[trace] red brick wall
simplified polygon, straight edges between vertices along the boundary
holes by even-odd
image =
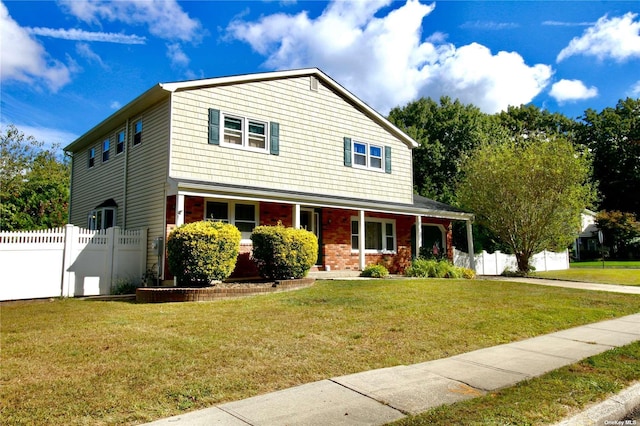
[[[321,214],[321,228],[322,250],[324,265],[332,270],[359,270],[359,252],[351,250],[351,217],[358,216],[358,212],[354,210],[337,210],[324,208]],[[396,220],[396,234],[397,250],[396,254],[365,254],[365,261],[366,265],[381,263],[392,273],[402,273],[410,264],[412,258],[411,237],[411,231],[415,223],[415,216],[398,216],[387,214],[367,213],[367,217],[383,218]],[[259,225],[276,225],[279,221],[285,226],[292,226],[293,220],[293,205],[261,202],[259,208],[260,212]],[[236,268],[231,277],[250,277],[258,275],[256,266],[250,257],[251,245],[242,245]],[[195,197],[187,196],[185,200],[185,224],[204,219],[205,202],[203,197]],[[453,260],[452,235],[451,221],[442,219],[428,218],[423,218],[423,223],[444,225],[446,230],[447,256]],[[167,235],[175,222],[176,196],[168,196],[167,201],[167,222],[168,226]],[[165,267],[165,277],[171,276]]]

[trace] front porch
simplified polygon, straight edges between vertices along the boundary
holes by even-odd
[[[452,220],[468,220],[468,230],[470,235],[470,215],[443,211],[430,215],[423,206],[397,206],[373,205],[367,209],[352,205],[305,203],[295,203],[289,200],[278,201],[254,199],[247,197],[225,197],[220,194],[180,194],[166,198],[166,223],[167,235],[179,224],[203,220],[218,220],[235,224],[242,232],[241,251],[232,278],[258,277],[258,271],[251,258],[252,247],[250,237],[254,227],[260,225],[281,225],[307,229],[317,235],[319,247],[317,264],[314,270],[329,273],[345,273],[350,276],[359,274],[367,265],[382,264],[393,274],[402,274],[423,246],[436,251],[453,261]],[[172,279],[171,275],[165,265],[163,280]]]

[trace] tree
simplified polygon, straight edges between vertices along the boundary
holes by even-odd
[[[494,116],[500,126],[506,129],[512,136],[525,138],[534,137],[564,137],[572,141],[577,125],[576,121],[572,120],[560,113],[553,113],[541,109],[534,105],[522,105],[517,107],[513,106],[509,106],[507,110],[499,112]]]
[[[599,229],[603,231],[604,235],[605,244],[612,249],[614,257],[623,258],[623,257],[633,255],[634,248],[640,248],[640,222],[636,222],[636,216],[632,213],[616,211],[605,211],[599,212],[596,216],[596,223]]]
[[[526,274],[530,269],[529,263],[532,255],[544,249],[564,249],[573,241],[580,226],[580,214],[595,199],[595,192],[589,181],[591,164],[587,156],[579,154],[567,140],[562,138],[545,138],[535,135],[527,138],[504,138],[493,143],[484,145],[475,150],[464,164],[464,177],[458,188],[458,197],[463,206],[476,214],[479,222],[485,225],[503,242],[508,245],[516,256],[519,271]]]
[[[439,104],[427,97],[408,104],[402,108],[394,108],[389,115],[389,120],[419,143],[419,147],[413,150],[413,164],[414,190],[421,195],[444,203],[455,204],[455,183],[460,177],[462,156],[480,144],[493,138],[502,131],[489,116],[481,112],[479,108],[471,105],[464,105],[457,100],[453,101],[447,97],[442,97]]]
[[[26,136],[13,125],[9,125],[1,131],[0,140],[0,230],[26,230],[43,229],[66,225],[68,214],[68,207],[70,174],[68,163],[57,160],[54,149],[43,149],[43,143],[30,136]]]
[[[586,110],[582,119],[583,123],[578,128],[577,141],[593,153],[594,180],[598,182],[598,187],[601,197],[600,209],[607,210],[615,210],[633,213],[640,217],[640,197],[637,192],[640,187],[640,99],[627,98],[618,102],[615,108],[605,108],[599,113],[591,109]]]

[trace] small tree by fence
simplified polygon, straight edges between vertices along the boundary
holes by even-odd
[[[73,225],[68,225],[64,227],[40,231],[0,232],[0,263],[2,267],[2,280],[0,284],[0,300],[11,300],[52,297],[68,297],[110,294],[115,280],[129,280],[135,283],[139,282],[146,269],[147,245],[147,230],[123,230],[118,227],[95,231],[80,228]]]
[[[492,253],[488,253],[484,250],[480,253],[475,255],[475,270],[478,275],[500,275],[506,270],[515,271],[518,269],[515,255],[504,254],[499,251]],[[569,259],[568,250],[561,252],[557,252],[543,251],[532,256],[531,263],[535,271],[540,271],[562,270],[569,269]],[[454,265],[462,267],[469,268],[469,257],[467,253],[458,250],[454,250]]]

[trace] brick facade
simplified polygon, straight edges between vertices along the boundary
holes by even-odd
[[[351,249],[351,217],[358,217],[358,211],[325,208],[321,210],[321,258],[324,264],[320,266],[332,271],[341,270],[359,270],[359,253]],[[412,232],[415,228],[415,216],[372,213],[366,213],[366,218],[395,219],[396,229],[396,254],[365,254],[365,264],[383,264],[392,273],[401,273],[410,265],[412,257]],[[293,205],[261,202],[259,206],[259,225],[275,225],[279,222],[286,226],[293,226]],[[250,257],[251,245],[242,244],[236,268],[231,277],[248,277],[257,276],[257,269]],[[204,219],[205,201],[203,197],[187,196],[185,200],[185,224]],[[423,224],[438,224],[444,226],[446,232],[447,258],[453,259],[452,234],[452,225],[450,220],[423,218]],[[176,196],[168,196],[167,201],[167,235],[175,226]],[[170,277],[169,272],[165,265],[165,277]]]

